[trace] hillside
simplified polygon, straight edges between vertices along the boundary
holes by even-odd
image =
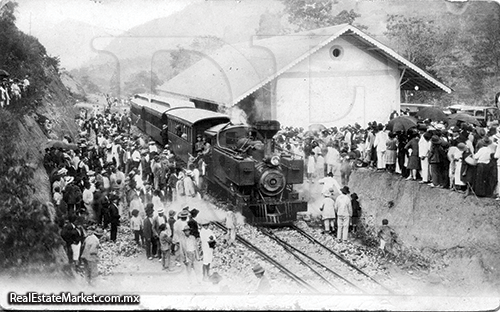
[[[53,222],[54,212],[49,203],[51,198],[48,175],[43,165],[44,149],[48,143],[48,139],[61,139],[65,134],[75,139],[77,135],[76,123],[72,122],[76,112],[73,107],[75,100],[63,84],[60,78],[58,59],[47,55],[45,48],[33,37],[20,32],[15,25],[15,18],[14,14],[15,4],[9,3],[0,16],[0,67],[9,74],[9,79],[29,77],[30,85],[27,92],[23,92],[21,98],[0,110],[0,223],[3,227],[0,239],[0,270],[24,271],[29,270],[55,272],[62,268],[66,258],[57,226]],[[47,119],[52,121],[52,131],[47,131],[41,122]]]

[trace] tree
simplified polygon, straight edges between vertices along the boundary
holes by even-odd
[[[285,6],[285,11],[288,15],[288,22],[297,26],[299,31],[307,30],[331,26],[347,23],[355,26],[359,28],[366,29],[366,27],[361,25],[354,25],[355,20],[362,15],[356,13],[353,9],[349,10],[343,10],[335,14],[337,1],[333,0],[315,1],[317,0],[282,0],[282,2]]]
[[[163,83],[154,72],[148,71],[141,71],[131,76],[127,82],[125,82],[124,89],[124,93],[132,95],[139,93],[149,93],[156,94],[156,88]]]
[[[259,21],[259,26],[256,30],[256,35],[261,37],[270,36],[274,36],[289,33],[290,31],[289,29],[285,29],[281,23],[281,20],[283,16],[283,13],[271,13],[267,11],[261,15]]]
[[[5,23],[14,26],[15,24],[16,19],[15,14],[15,9],[16,9],[18,5],[19,4],[13,1],[9,1],[2,6],[1,5],[0,3],[0,20]]]
[[[434,62],[436,52],[439,47],[438,30],[433,20],[426,19],[421,17],[407,17],[400,15],[389,15],[387,22],[387,31],[384,33],[391,42],[397,51],[413,63],[424,69],[429,70],[429,68]]]
[[[429,72],[431,75],[438,76],[435,70],[435,63],[442,51],[442,47],[446,44],[441,39],[445,39],[443,30],[436,25],[433,20],[422,17],[408,17],[400,15],[389,15],[387,22],[387,31],[384,33],[391,42],[396,51],[407,59],[421,68]],[[419,92],[404,90],[402,94],[404,102],[413,101],[422,102],[426,103],[431,102],[437,93]]]

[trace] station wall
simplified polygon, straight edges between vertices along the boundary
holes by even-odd
[[[391,112],[399,109],[400,104],[399,71],[397,64],[366,49],[355,38],[340,38],[335,40],[292,68],[277,79],[275,104],[275,117],[284,125],[289,125],[306,127],[311,124],[320,123],[326,126],[340,126],[357,123],[363,126],[374,120],[382,123],[387,121]]]

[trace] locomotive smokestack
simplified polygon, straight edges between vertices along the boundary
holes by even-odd
[[[271,155],[273,151],[272,140],[272,139],[276,133],[280,130],[280,123],[276,120],[261,120],[263,121],[258,121],[254,122],[253,126],[264,138],[265,151],[265,155]]]

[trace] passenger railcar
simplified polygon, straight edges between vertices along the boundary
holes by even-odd
[[[227,115],[211,111],[189,107],[168,108],[149,105],[141,110],[141,117],[144,121],[143,131],[162,144],[167,143],[157,136],[156,131],[166,125],[168,132],[168,142],[178,158],[187,163],[191,154],[195,156],[195,145],[197,136],[202,134],[210,143],[212,148],[203,156],[207,165],[206,180],[210,191],[231,201],[246,218],[247,223],[276,226],[289,224],[296,220],[297,211],[307,211],[307,203],[299,199],[299,195],[294,189],[294,184],[301,184],[303,180],[304,160],[291,155],[275,153],[273,137],[280,128],[279,122],[272,120],[259,122],[253,125],[233,125]]]
[[[194,103],[184,100],[147,94],[137,94],[131,101],[131,105],[130,112],[133,125],[134,124],[141,130],[149,135],[156,141],[163,145],[168,143],[163,141],[161,134],[163,124],[167,124],[167,120],[164,113],[168,110],[180,107],[187,108],[194,108]]]

